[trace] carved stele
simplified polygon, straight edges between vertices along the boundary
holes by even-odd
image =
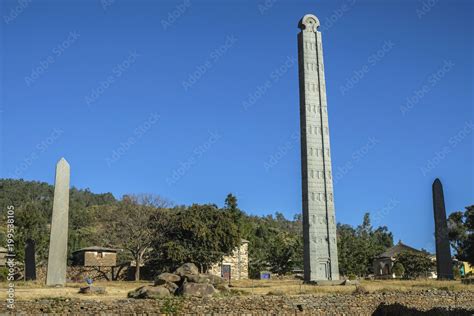
[[[49,286],[64,286],[66,282],[67,250],[68,234],[68,221],[69,201],[70,179],[70,167],[67,161],[63,158],[61,158],[56,167],[55,185],[53,207],[49,250],[47,276],[47,280],[46,284]]]
[[[304,259],[304,277],[306,282],[325,280],[338,280],[339,276],[333,191],[330,150],[329,130],[327,108],[321,33],[318,30],[320,23],[316,16],[309,14],[300,19],[299,26],[301,30],[298,36],[299,75],[301,146],[303,209]]]

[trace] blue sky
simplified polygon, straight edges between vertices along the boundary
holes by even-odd
[[[1,1],[1,177],[53,182],[55,163],[62,155],[71,163],[73,186],[99,192],[111,192],[118,197],[126,193],[156,193],[180,204],[212,202],[221,205],[228,192],[238,195],[240,207],[251,214],[267,214],[281,211],[289,218],[301,210],[297,44],[297,21],[306,13],[316,13],[322,25],[335,192],[336,217],[339,222],[357,225],[366,211],[371,212],[375,225],[387,225],[398,239],[416,247],[434,250],[431,184],[438,176],[444,185],[448,213],[474,203],[473,136],[473,1],[282,1],[127,1],[123,0],[65,1],[33,1]]]

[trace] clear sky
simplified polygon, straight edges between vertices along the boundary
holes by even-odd
[[[448,213],[474,203],[473,132],[473,2],[432,0],[418,1],[282,1],[139,1],[109,0],[79,1],[1,0],[1,165],[0,176],[53,183],[55,163],[62,155],[71,163],[72,185],[98,192],[112,192],[117,198],[126,193],[156,193],[180,204],[212,202],[222,206],[226,193],[237,194],[241,208],[250,213],[262,215],[280,211],[290,218],[301,210],[298,77],[296,61],[298,22],[305,13],[313,13],[321,19],[327,87],[337,221],[354,225],[360,223],[364,212],[370,211],[375,225],[387,225],[397,240],[434,251],[431,184],[438,176],[444,185]]]

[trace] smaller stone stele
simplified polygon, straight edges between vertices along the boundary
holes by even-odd
[[[36,280],[36,271],[35,250],[35,241],[31,239],[27,239],[25,243],[25,280],[27,281]]]

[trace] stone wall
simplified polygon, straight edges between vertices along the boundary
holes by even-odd
[[[391,315],[419,315],[421,311],[429,311],[438,315],[471,315],[474,311],[473,291],[453,292],[437,290],[430,291],[394,292],[363,294],[298,295],[286,296],[236,296],[207,298],[203,299],[195,298],[173,298],[157,300],[140,300],[126,299],[115,301],[106,300],[100,303],[96,300],[62,299],[41,299],[33,301],[17,301],[15,312],[30,315],[39,315],[43,313],[55,313],[89,315],[102,313],[107,314],[134,315],[139,314],[156,315],[162,313],[178,313],[238,315],[242,314],[263,315],[277,314],[322,315],[332,314],[343,315],[387,315],[387,311]],[[4,303],[0,308],[0,315],[7,311]]]
[[[67,271],[66,278],[67,282],[75,282],[84,283],[87,277],[91,277],[95,281],[107,281],[112,279],[112,267],[92,267],[72,266],[68,266]],[[46,276],[47,268],[46,266],[36,267],[37,283],[46,283]],[[119,278],[121,280],[126,280],[126,269],[122,269]],[[117,266],[115,272],[119,269]]]
[[[83,254],[84,256],[84,266],[95,267],[111,267],[116,266],[116,253],[106,252],[96,252],[88,251]]]
[[[231,279],[234,280],[249,279],[248,267],[249,263],[248,254],[248,241],[242,241],[241,246],[233,251],[232,255],[228,256],[224,256],[222,262],[213,266],[209,269],[209,273],[219,276],[223,276],[221,274],[222,265],[231,265]]]

